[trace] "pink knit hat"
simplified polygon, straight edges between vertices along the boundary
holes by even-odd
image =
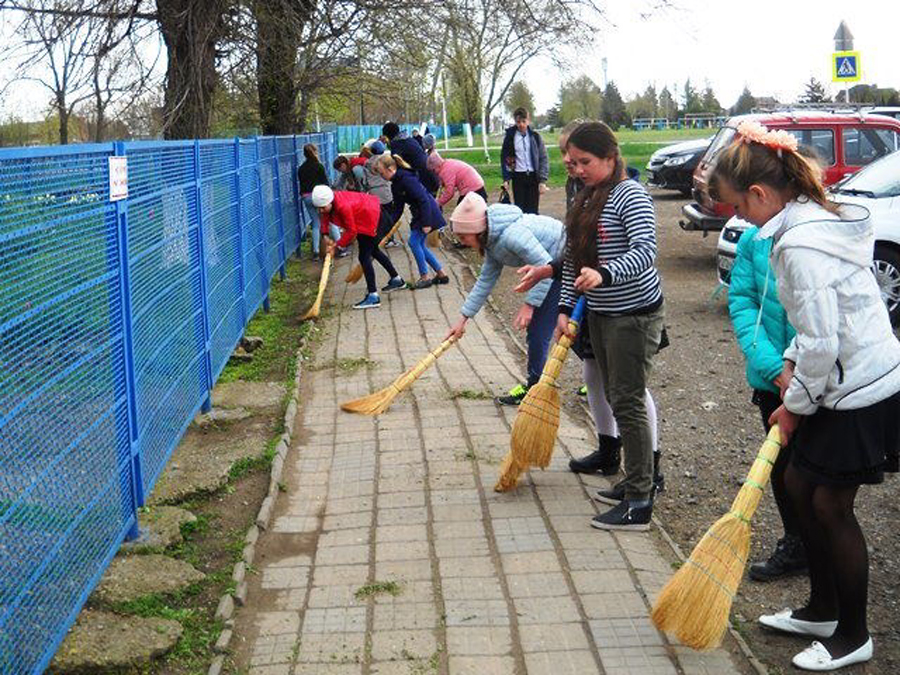
[[[427,167],[430,171],[434,172],[438,172],[444,163],[444,159],[440,156],[438,152],[435,150],[428,156],[427,161]]]
[[[452,231],[456,234],[479,234],[487,229],[487,218],[486,214],[487,206],[485,200],[478,194],[474,192],[469,192],[456,207],[450,217]]]

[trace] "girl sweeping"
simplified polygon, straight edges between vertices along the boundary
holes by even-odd
[[[646,387],[653,356],[660,346],[663,323],[663,299],[659,277],[654,264],[657,249],[653,203],[647,191],[637,182],[627,179],[615,136],[608,126],[596,121],[580,125],[569,137],[567,149],[577,177],[584,182],[584,188],[576,193],[567,218],[567,243],[557,330],[568,334],[568,319],[580,294],[587,296],[587,316],[591,345],[608,399],[621,432],[624,454],[625,479],[618,490],[602,491],[610,501],[622,498],[612,509],[593,518],[591,525],[599,529],[648,530],[652,513],[653,495],[653,444],[646,406]]]
[[[298,169],[298,180],[302,203],[308,219],[311,231],[312,251],[312,257],[320,259],[320,225],[318,213],[312,202],[311,192],[318,185],[328,185],[328,180],[325,169],[319,159],[317,146],[313,144],[307,144],[302,148],[305,160]],[[335,227],[332,232],[335,239],[339,237],[339,231]]]
[[[463,161],[454,159],[444,159],[435,151],[429,155],[427,165],[429,169],[437,175],[440,181],[442,188],[437,204],[442,207],[452,199],[454,195],[459,194],[457,205],[461,202],[465,195],[471,192],[478,193],[486,202],[487,198],[484,181],[475,168]]]
[[[468,320],[480,310],[498,279],[504,266],[543,265],[561,256],[565,245],[564,229],[562,223],[549,217],[523,214],[518,206],[498,204],[487,207],[485,200],[477,193],[469,192],[456,208],[450,218],[452,229],[463,245],[477,249],[484,259],[478,279],[460,311],[461,316],[451,327],[446,337],[463,336]],[[560,280],[546,280],[534,286],[513,321],[515,328],[527,329],[528,360],[526,390],[539,381],[546,360],[558,310]],[[518,404],[525,393],[520,398],[512,394],[497,399],[500,404]]]
[[[609,476],[618,473],[621,461],[621,451],[622,443],[617,422],[607,399],[602,376],[592,350],[590,340],[590,330],[587,322],[582,322],[572,350],[582,359],[584,382],[589,405],[598,435],[598,449],[586,456],[569,461],[570,470],[577,473],[601,473]],[[567,147],[569,136],[585,120],[576,120],[563,127],[558,140],[563,162],[568,174],[567,182],[565,187],[567,212],[571,209],[575,196],[584,186],[583,181],[577,177],[575,164],[569,157]],[[665,489],[665,480],[660,468],[660,454],[658,443],[657,410],[654,400],[648,388],[644,393],[653,451],[653,489],[656,495]],[[517,271],[522,277],[515,290],[522,293],[542,279],[562,277],[562,260],[546,266],[524,266]],[[599,501],[613,505],[621,502],[624,497],[624,481],[619,481],[610,490],[602,489],[595,492],[592,496]]]
[[[320,185],[313,189],[312,202],[320,212],[323,232],[327,232],[328,225],[335,224],[344,232],[339,241],[329,243],[329,248],[349,246],[355,237],[358,243],[358,260],[363,269],[367,286],[367,295],[363,300],[353,305],[354,309],[367,309],[380,307],[380,298],[376,285],[372,257],[390,274],[390,282],[380,290],[388,292],[405,288],[406,284],[392,264],[389,257],[377,246],[377,233],[381,212],[378,198],[372,195],[352,192],[333,191],[327,186]]]
[[[415,174],[401,158],[388,154],[381,154],[376,167],[383,178],[391,182],[393,198],[393,222],[401,217],[405,205],[409,204],[411,213],[409,246],[414,256],[420,277],[413,289],[425,289],[434,284],[445,284],[449,282],[449,278],[443,271],[440,263],[432,252],[425,245],[426,236],[433,230],[438,230],[446,226],[443,216],[434,198],[425,189]],[[427,276],[429,267],[435,272],[433,277]]]
[[[746,362],[746,377],[753,391],[752,402],[759,408],[765,430],[768,434],[770,416],[781,404],[780,391],[787,383],[782,372],[784,364],[783,353],[795,334],[777,297],[776,283],[769,261],[772,245],[771,239],[756,237],[760,229],[751,225],[739,239],[728,291],[728,306],[735,335]],[[796,512],[784,485],[784,474],[791,455],[791,445],[781,449],[771,473],[772,490],[784,530],[784,536],[777,542],[775,550],[766,561],[752,564],[749,568],[749,577],[757,581],[769,581],[806,571],[806,555],[800,535]]]
[[[734,206],[738,215],[761,228],[758,237],[773,240],[772,260],[780,300],[797,334],[784,353],[781,391],[783,402],[768,421],[779,426],[783,442],[796,438],[784,481],[795,506],[809,563],[810,598],[804,607],[759,617],[761,624],[784,632],[817,637],[817,641],[793,658],[794,666],[813,671],[832,670],[871,659],[874,647],[866,623],[868,557],[865,539],[854,513],[854,503],[860,484],[882,483],[884,471],[897,472],[900,432],[900,345],[894,336],[871,266],[875,236],[865,208],[845,205],[838,209],[826,200],[817,169],[797,152],[797,140],[784,132],[768,132],[759,123],[745,122],[738,126],[736,142],[720,155],[711,185],[720,200]]]

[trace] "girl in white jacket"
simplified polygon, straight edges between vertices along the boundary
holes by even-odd
[[[785,486],[795,503],[809,560],[810,598],[804,607],[759,617],[761,624],[784,632],[814,636],[820,640],[793,658],[794,666],[813,671],[832,670],[871,659],[873,648],[866,621],[868,562],[866,542],[853,510],[859,485],[883,482],[884,471],[896,472],[900,430],[900,346],[895,338],[871,268],[874,236],[866,208],[829,204],[815,168],[797,152],[797,139],[785,132],[768,132],[759,123],[745,122],[739,126],[735,143],[720,154],[711,185],[719,199],[734,206],[739,216],[762,228],[757,236],[773,239],[772,260],[781,302],[797,334],[785,351],[781,406],[771,416],[770,423],[779,425],[783,442],[795,435],[795,448],[785,475]]]

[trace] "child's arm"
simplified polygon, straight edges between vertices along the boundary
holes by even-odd
[[[466,299],[460,311],[463,316],[470,318],[474,316],[480,310],[498,279],[502,270],[502,265],[491,256],[486,254],[480,273],[476,282]]]
[[[793,341],[784,354],[784,358],[795,363],[794,373],[783,399],[785,407],[793,413],[807,415],[814,413],[822,400],[830,373],[835,369],[839,350],[838,330],[839,312],[836,291],[830,285],[831,279],[829,273],[830,262],[825,255],[805,250],[798,255],[797,250],[789,249],[782,253],[784,274],[782,286],[790,295],[790,306],[796,309],[790,316],[797,333]],[[815,255],[820,259],[810,262],[810,255]]]
[[[521,265],[529,264],[535,266],[548,264],[552,261],[552,257],[528,227],[521,225],[511,225],[503,234],[503,240],[513,254],[521,261]],[[544,279],[536,284],[528,293],[525,299],[526,303],[534,307],[539,307],[543,302],[552,284],[552,279]]]
[[[754,238],[757,232],[756,228],[746,231],[739,241],[728,293],[728,305],[733,328],[740,348],[752,368],[768,382],[773,383],[776,377],[781,373],[783,365],[783,356],[770,340],[762,321],[757,325],[758,316],[765,299],[761,297],[762,289],[757,286],[753,260]],[[769,287],[774,294],[776,283],[774,271],[770,269]]]

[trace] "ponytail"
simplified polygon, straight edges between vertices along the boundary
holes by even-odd
[[[378,165],[383,168],[397,170],[397,167],[411,170],[410,165],[398,154],[391,154],[385,153],[378,156]]]
[[[789,195],[793,199],[804,197],[833,213],[837,213],[838,207],[827,199],[821,179],[822,172],[813,155],[804,149],[771,145],[738,136],[737,140],[717,156],[709,185],[710,193],[713,198],[718,199],[719,187],[724,180],[736,191],[742,193],[748,191],[752,184],[764,184]],[[804,154],[811,155],[808,159]]]

